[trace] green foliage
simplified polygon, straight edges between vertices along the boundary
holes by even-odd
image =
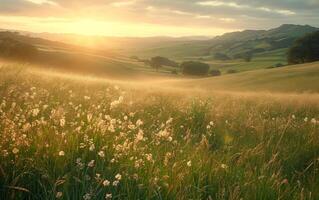
[[[295,42],[288,52],[288,57],[287,57],[289,65],[290,64],[297,64],[311,62],[318,61],[319,59],[319,31],[316,32],[311,34],[307,35],[295,41]]]
[[[222,61],[229,60],[230,60],[230,57],[225,54],[221,53],[215,53],[214,55],[214,59],[219,60],[224,60]]]
[[[238,72],[239,71],[232,69],[230,69],[226,72],[229,74],[233,74]]]
[[[182,68],[184,74],[189,75],[199,75],[199,76],[203,75],[207,75],[208,72],[210,67],[208,64],[200,62],[192,61],[186,61],[181,64],[181,68]]]
[[[208,73],[212,76],[220,76],[221,74],[220,70],[216,70],[214,69],[212,70]]]
[[[152,57],[149,61],[148,63],[149,65],[157,70],[163,66],[179,67],[178,63],[167,58],[166,57],[156,56],[157,57]]]

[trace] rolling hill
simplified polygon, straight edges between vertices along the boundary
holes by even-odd
[[[249,53],[253,54],[287,48],[298,38],[308,33],[311,33],[319,30],[318,28],[313,27],[306,25],[300,25],[284,24],[283,26],[268,30],[248,30],[237,32],[227,33],[209,40],[193,41],[185,42],[182,44],[167,46],[161,46],[145,49],[141,49],[140,51],[132,52],[128,52],[131,54],[135,54],[139,56],[151,56],[158,55],[177,58],[178,59],[183,59],[187,58],[200,57],[212,60],[215,53],[222,53],[227,55],[232,58],[238,57],[242,54]]]
[[[217,69],[225,74],[229,70],[235,70],[239,72],[263,69],[275,66],[278,64],[286,65],[286,51],[296,38],[318,30],[317,28],[306,25],[292,25],[286,24],[274,29],[266,30],[247,30],[239,32],[227,33],[212,39],[193,37],[175,38],[163,37],[141,38],[130,38],[94,37],[63,34],[53,34],[45,33],[39,34],[22,32],[0,31],[0,40],[4,40],[8,38],[20,42],[35,46],[39,51],[38,58],[31,63],[43,67],[51,67],[70,71],[74,71],[117,78],[133,78],[140,75],[159,74],[158,72],[140,62],[130,59],[132,55],[148,59],[153,56],[163,56],[174,59],[179,62],[186,60],[197,60],[210,64],[212,69]],[[221,60],[213,57],[217,53],[222,53],[231,59]],[[241,56],[247,53],[253,54],[251,62],[246,62]],[[162,68],[159,72],[162,72],[161,76],[167,76],[173,69]]]
[[[219,90],[234,91],[253,91],[286,92],[319,92],[319,84],[317,84],[319,79],[319,62],[315,62],[306,64],[296,65],[272,69],[264,69],[223,76],[212,78],[197,79],[185,80],[173,81],[172,84],[180,87],[187,88],[192,88],[203,89],[211,91]]]

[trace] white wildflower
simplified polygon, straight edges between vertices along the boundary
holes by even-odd
[[[19,149],[15,148],[14,147],[12,151],[14,155],[15,154],[18,154],[19,153]]]
[[[221,164],[221,168],[226,169],[228,169],[228,166],[225,164]]]
[[[119,174],[116,174],[115,178],[118,180],[121,180],[122,178],[121,174],[117,173]]]
[[[39,114],[40,110],[37,108],[36,108],[32,110],[32,114],[34,118],[35,117]]]
[[[84,195],[83,198],[85,200],[91,200],[92,199],[92,195],[88,193]]]
[[[312,124],[316,124],[317,122],[318,121],[314,118],[312,118],[311,121]]]
[[[61,151],[57,154],[60,156],[65,156],[65,152],[63,151]]]
[[[103,157],[104,159],[105,155],[104,151],[99,151],[98,154],[102,159]]]
[[[88,167],[94,167],[95,163],[95,160],[91,160],[88,164]]]
[[[64,127],[66,120],[65,122],[65,118],[61,118],[60,121],[60,126],[63,127]]]
[[[106,187],[110,185],[110,181],[106,180],[104,180],[102,184],[104,184],[102,185]]]
[[[63,195],[63,193],[61,192],[57,192],[55,197],[58,199],[62,197]]]
[[[105,199],[112,199],[112,194],[111,193],[107,193],[105,196]]]

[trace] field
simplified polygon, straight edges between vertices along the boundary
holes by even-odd
[[[36,70],[15,65],[2,65],[0,70],[0,199],[193,199],[235,199],[319,199],[319,97],[317,93],[305,93],[309,87],[312,92],[318,92],[318,63],[308,65],[286,68],[262,70],[206,79],[132,82],[124,81],[113,81],[101,78],[74,76]],[[275,93],[264,93],[278,83],[278,88],[274,87]],[[196,86],[205,88],[196,91]]]
[[[313,63],[304,64],[298,65],[293,65],[272,69],[262,69],[233,74],[225,75],[218,77],[213,77],[205,78],[194,80],[195,79],[183,80],[171,81],[170,84],[185,88],[193,88],[208,91],[224,90],[236,92],[237,91],[271,92],[302,93],[306,92],[313,93],[319,93],[319,84],[317,84],[319,76],[319,62],[315,62]]]

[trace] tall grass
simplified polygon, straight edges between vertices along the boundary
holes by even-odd
[[[233,199],[319,199],[319,104],[307,99],[303,102],[289,102],[284,98],[240,97],[233,95],[215,95],[197,98],[188,92],[175,94],[159,90],[148,90],[102,83],[36,75],[24,70],[17,70],[13,67],[2,67],[0,76],[0,199]]]

